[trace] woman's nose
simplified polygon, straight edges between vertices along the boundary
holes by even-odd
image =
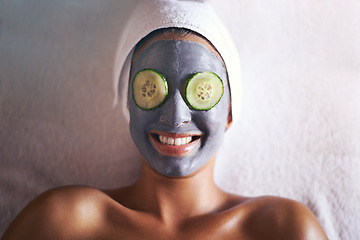
[[[176,91],[173,96],[169,96],[169,97],[164,105],[163,104],[160,120],[162,122],[175,127],[178,127],[191,121],[191,115],[190,110],[186,103],[182,97],[180,92]]]

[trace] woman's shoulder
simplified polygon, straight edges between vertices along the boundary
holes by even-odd
[[[4,235],[2,239],[51,239],[55,236],[60,239],[74,238],[81,239],[81,237],[75,234],[80,234],[89,233],[96,230],[96,228],[103,221],[105,209],[109,200],[106,194],[97,189],[85,186],[68,186],[51,189],[41,194],[28,204],[13,221]]]
[[[62,187],[59,187],[48,190],[41,194],[32,201],[24,210],[30,211],[35,208],[37,212],[48,215],[50,217],[54,216],[56,217],[60,216],[64,213],[71,214],[78,219],[79,218],[84,218],[86,221],[87,215],[97,213],[94,211],[102,211],[101,207],[107,200],[107,195],[102,191],[98,189],[92,187],[84,186],[66,186]],[[92,205],[96,204],[96,208]]]
[[[245,231],[255,239],[327,239],[326,235],[322,229],[314,214],[304,205],[300,202],[284,198],[271,196],[261,196],[263,197],[249,198],[243,202],[243,207],[246,206],[246,217],[242,225]]]

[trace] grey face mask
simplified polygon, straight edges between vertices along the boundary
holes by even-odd
[[[226,71],[221,60],[203,45],[199,43],[181,40],[160,40],[153,43],[144,50],[133,63],[130,77],[129,92],[128,96],[130,117],[130,129],[131,135],[139,151],[147,163],[160,174],[173,177],[185,176],[193,173],[206,164],[214,155],[222,142],[228,117],[230,97]],[[215,73],[223,80],[224,88],[224,93],[221,99],[212,109],[205,111],[192,110],[185,99],[185,86],[190,77],[197,72],[209,71]],[[153,69],[162,74],[167,81],[169,93],[163,104],[156,108],[148,111],[140,109],[134,102],[132,90],[132,82],[136,73],[144,69]],[[177,145],[171,145],[173,139]],[[168,144],[162,144],[165,140]]]

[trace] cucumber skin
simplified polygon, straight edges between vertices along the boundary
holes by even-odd
[[[224,93],[224,88],[222,79],[216,74],[212,72],[208,71],[203,71],[205,72],[199,72],[194,74],[188,81],[185,87],[185,97],[189,105],[194,109],[200,111],[207,111],[211,109],[218,104],[218,103],[221,99]],[[192,79],[198,75],[199,74],[204,74],[202,73],[207,73],[213,75],[217,78],[218,78],[221,83],[222,88],[222,92],[217,102],[212,105],[211,107],[207,108],[200,108],[196,107],[192,104],[191,103],[188,99],[187,94],[188,90],[188,86]]]
[[[163,75],[157,71],[149,68],[150,69],[144,69],[137,72],[134,77],[132,83],[132,93],[134,101],[137,107],[143,110],[147,111],[152,110],[160,106],[165,100],[168,94],[168,85],[166,80],[164,76],[163,78]],[[150,71],[155,73],[159,76],[160,76],[164,83],[165,87],[165,95],[163,99],[159,104],[151,108],[144,108],[138,105],[138,104],[135,97],[134,90],[134,81],[136,77],[139,73],[143,72],[145,71]]]

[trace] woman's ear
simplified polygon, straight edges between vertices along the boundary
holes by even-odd
[[[228,116],[228,121],[226,125],[226,131],[229,127],[230,129],[230,125],[231,126],[233,121],[232,120],[232,113],[230,109]]]

